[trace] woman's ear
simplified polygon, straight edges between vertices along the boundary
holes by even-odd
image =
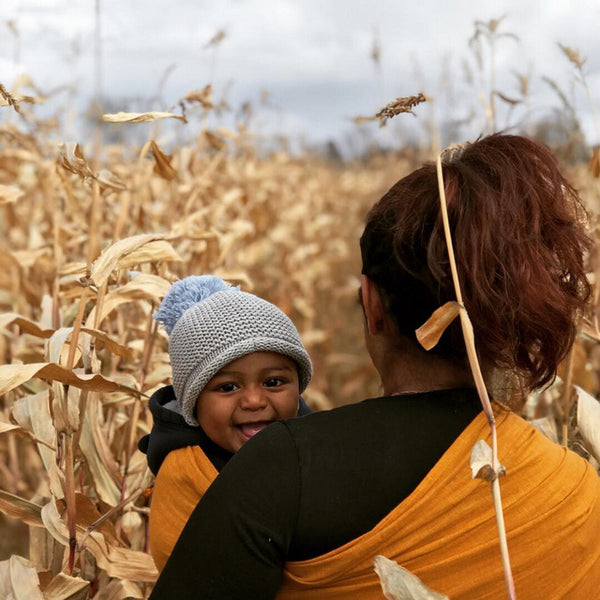
[[[384,317],[382,300],[379,292],[373,281],[365,275],[361,275],[361,293],[363,308],[369,334],[375,335],[381,332],[383,328]]]

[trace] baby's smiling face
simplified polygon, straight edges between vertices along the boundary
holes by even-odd
[[[272,422],[297,415],[299,396],[299,382],[297,364],[287,356],[271,352],[253,352],[226,365],[208,382],[200,394],[196,406],[196,417],[201,426],[210,439],[223,448],[234,453],[238,451],[244,443]]]

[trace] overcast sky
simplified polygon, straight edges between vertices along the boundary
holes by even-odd
[[[102,92],[119,106],[131,97],[127,109],[147,110],[149,99],[156,96],[162,79],[161,108],[166,109],[186,93],[212,82],[217,100],[223,92],[234,109],[247,99],[256,106],[254,126],[321,141],[332,137],[343,140],[345,132],[353,129],[351,117],[372,114],[390,99],[424,91],[435,99],[435,104],[417,109],[418,117],[400,116],[406,121],[382,134],[374,131],[373,135],[401,135],[404,126],[425,128],[432,113],[438,125],[444,115],[470,121],[465,134],[477,135],[484,124],[480,93],[489,86],[488,48],[484,42],[485,71],[478,75],[473,51],[468,42],[475,30],[473,22],[505,17],[497,30],[517,36],[499,38],[496,43],[496,88],[512,99],[521,97],[515,72],[530,76],[529,114],[548,112],[561,104],[559,98],[541,78],[546,75],[556,81],[576,107],[589,142],[600,141],[583,85],[574,84],[574,68],[560,51],[557,42],[577,49],[586,60],[584,71],[595,102],[600,104],[600,0],[504,0],[492,1],[378,0],[161,0],[101,0]],[[79,104],[93,93],[95,0],[0,0],[0,82],[10,85],[18,73],[27,72],[44,91],[62,84],[76,84]],[[500,126],[513,123],[520,108],[513,110],[511,121],[504,118],[508,105],[501,102]],[[216,48],[206,45],[219,29],[227,34]],[[379,68],[370,56],[376,39],[381,51]],[[262,91],[270,92],[266,104],[260,105]],[[6,22],[13,21],[18,31],[17,39]],[[466,72],[471,71],[473,82],[467,80]],[[66,102],[58,94],[54,102]]]

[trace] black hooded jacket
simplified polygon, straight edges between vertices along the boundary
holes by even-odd
[[[153,426],[150,434],[143,436],[138,443],[139,450],[146,454],[148,465],[155,477],[169,452],[184,447],[198,445],[209,459],[217,471],[221,470],[232,456],[233,454],[214,443],[206,434],[200,426],[191,426],[186,423],[179,409],[172,386],[168,385],[156,391],[149,400],[149,408],[153,417]],[[298,416],[302,416],[312,412],[300,396]]]

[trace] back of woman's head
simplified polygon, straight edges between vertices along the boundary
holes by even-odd
[[[474,326],[478,353],[489,365],[514,371],[529,389],[541,387],[553,380],[559,362],[563,359],[574,340],[576,314],[583,309],[591,291],[585,273],[583,256],[590,243],[584,229],[585,212],[575,190],[560,173],[557,162],[546,147],[520,136],[494,134],[455,151],[443,161],[443,174],[451,229],[464,302]],[[395,184],[370,211],[361,241],[363,272],[377,284],[401,335],[415,339],[415,329],[424,323],[436,308],[455,297],[441,217],[435,164],[426,164]],[[458,323],[453,323],[434,352],[457,359],[464,357],[464,345]]]

